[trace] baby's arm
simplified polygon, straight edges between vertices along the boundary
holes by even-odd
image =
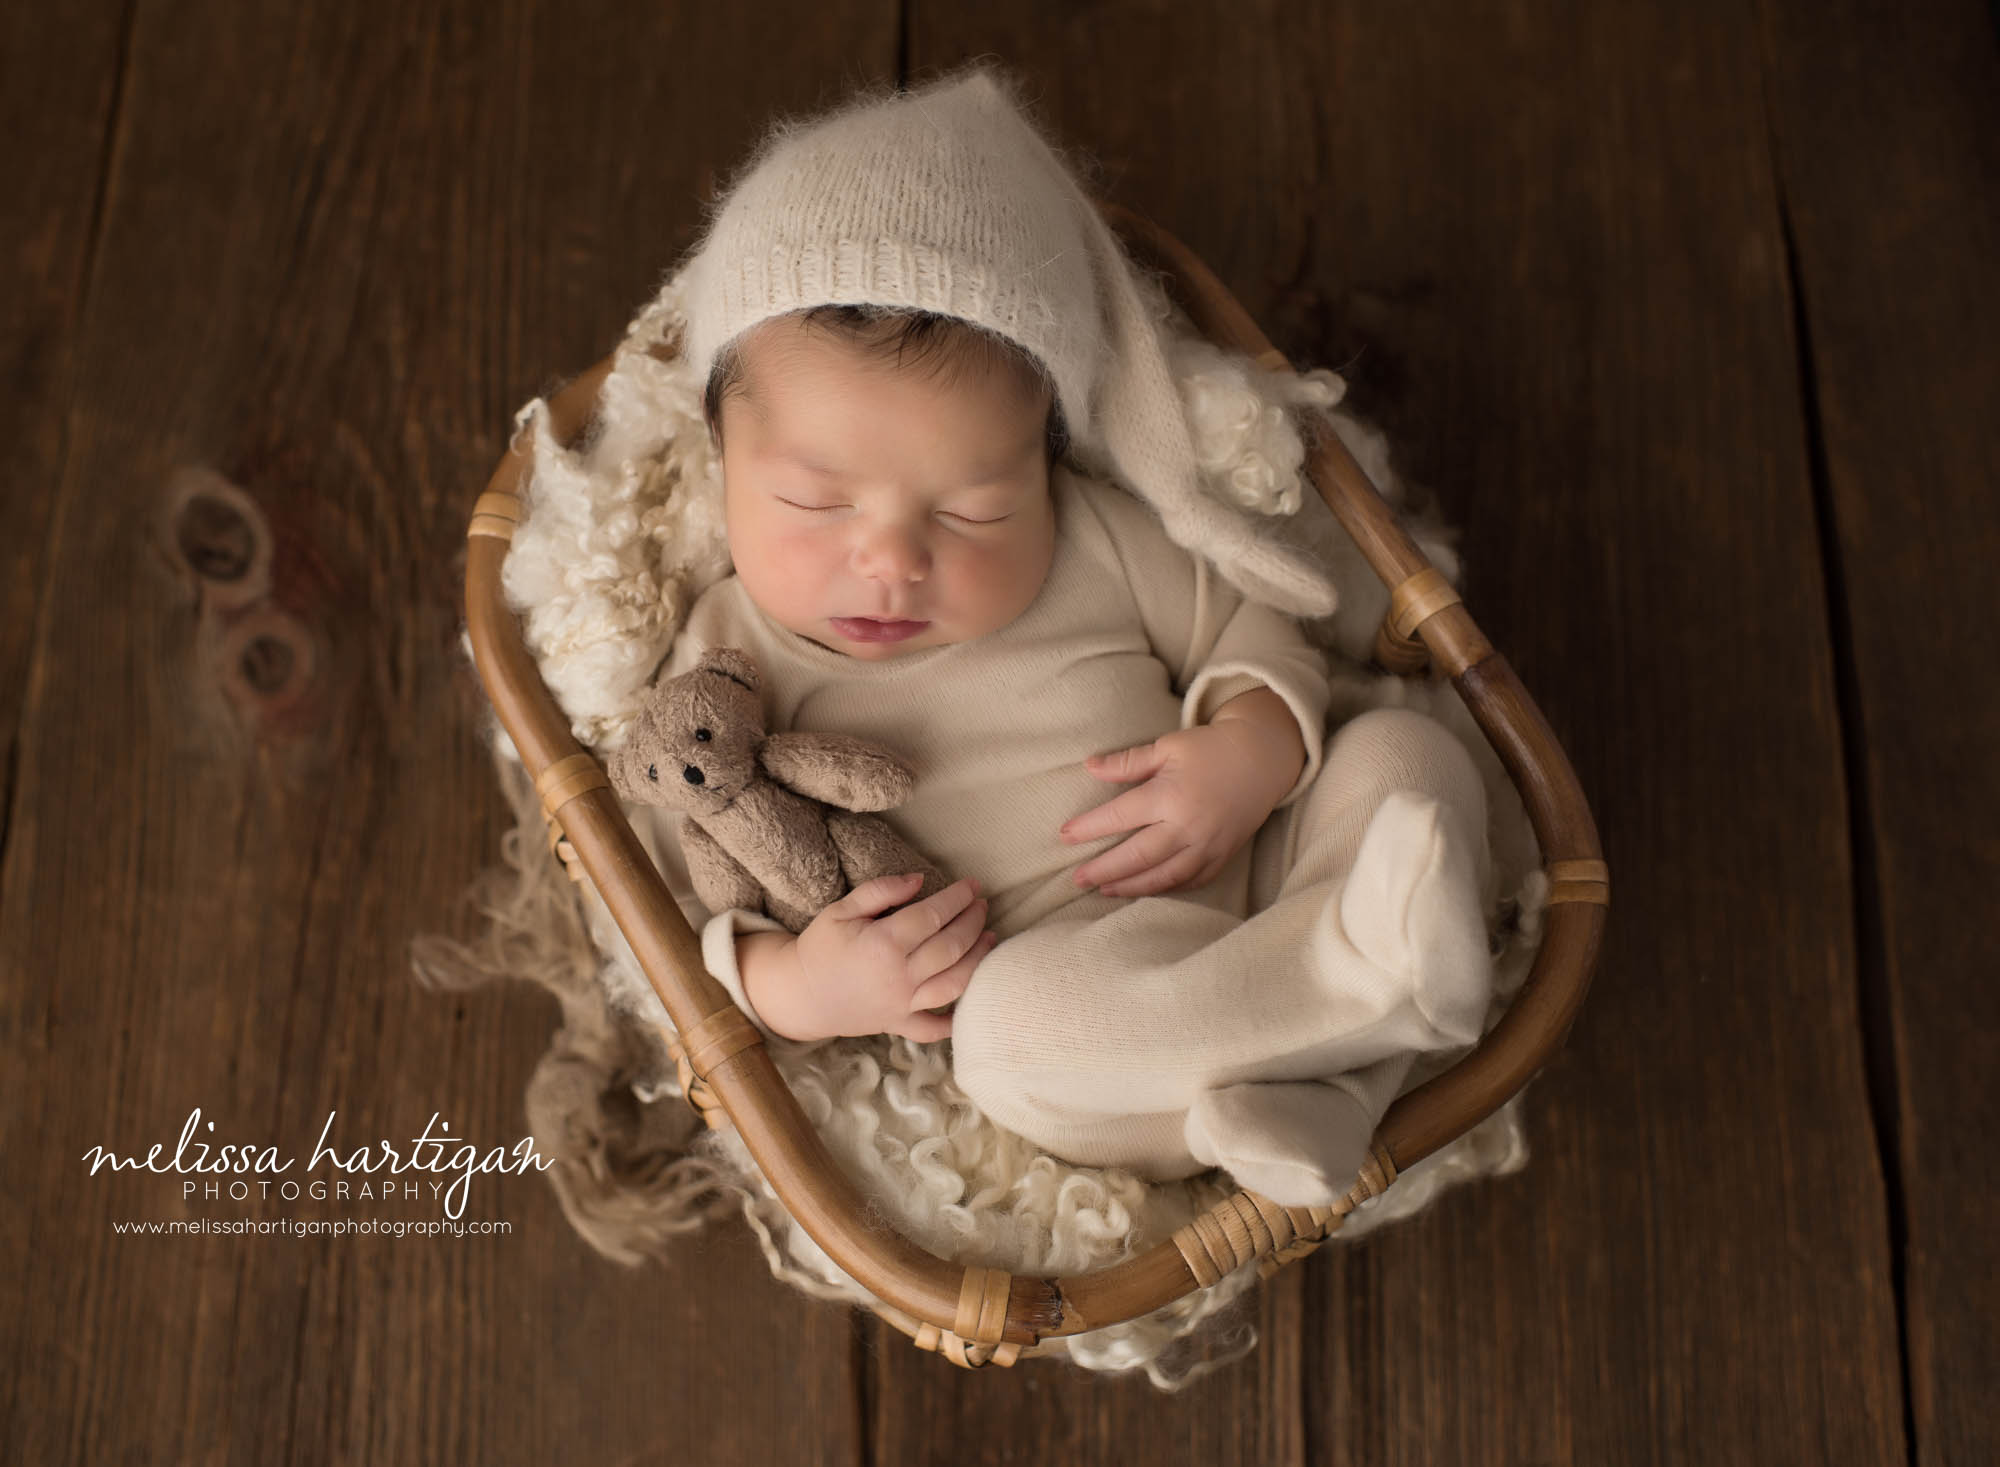
[[[949,887],[885,919],[879,913],[914,894],[915,884],[889,878],[864,885],[827,909],[796,938],[760,911],[744,906],[724,910],[704,902],[710,915],[700,933],[705,967],[763,1031],[799,1041],[854,1034],[896,1033],[924,1042],[950,1034],[949,1017],[925,1011],[953,1004],[994,939],[980,939],[987,906],[967,882]],[[685,671],[710,647],[746,647],[770,671],[764,625],[733,577],[709,589],[692,608],[665,670],[668,677]],[[677,888],[674,894],[685,910],[696,897]]]
[[[1245,599],[1204,561],[1173,544],[1150,513],[1125,495],[1085,487],[1150,644],[1182,698],[1181,727],[1149,743],[1087,760],[1088,772],[1111,783],[1144,782],[1062,826],[1059,837],[1067,843],[1088,842],[1133,829],[1138,832],[1077,868],[1075,880],[1115,896],[1150,894],[1211,881],[1276,808],[1301,796],[1319,770],[1330,691],[1324,657],[1290,616]]]
[[[746,998],[769,1029],[795,1041],[891,1033],[925,1042],[949,1036],[950,1016],[927,1012],[954,1003],[969,982],[973,970],[998,939],[982,929],[988,906],[969,878],[885,917],[880,914],[918,889],[920,874],[881,877],[863,884],[823,910],[796,938],[781,932],[750,932],[738,936],[736,956]]]
[[[1086,842],[1134,828],[1139,832],[1078,868],[1073,880],[1110,896],[1145,895],[1210,882],[1292,789],[1308,759],[1298,719],[1283,698],[1261,685],[1241,692],[1216,710],[1208,723],[1172,732],[1150,743],[1089,759],[1085,767],[1100,780],[1143,784],[1065,823],[1059,834],[1064,843]]]

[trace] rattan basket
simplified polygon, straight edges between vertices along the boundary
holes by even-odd
[[[1405,676],[1432,664],[1447,673],[1521,794],[1540,845],[1550,886],[1542,945],[1523,987],[1500,1022],[1454,1066],[1398,1099],[1384,1116],[1354,1189],[1334,1207],[1288,1208],[1241,1190],[1141,1255],[1087,1275],[1044,1278],[946,1262],[878,1224],[804,1116],[751,1023],[705,969],[698,940],[625,817],[601,764],[579,746],[540,676],[501,593],[501,566],[521,514],[518,487],[531,458],[526,438],[516,441],[477,500],[470,522],[465,605],[474,657],[489,696],[537,789],[553,835],[593,881],[670,1016],[683,1089],[711,1125],[734,1125],[783,1205],[825,1253],[874,1296],[876,1312],[927,1347],[964,1366],[1009,1364],[1044,1341],[1140,1317],[1255,1260],[1267,1274],[1324,1242],[1357,1204],[1391,1187],[1400,1171],[1469,1130],[1522,1089],[1564,1039],[1588,986],[1608,915],[1609,881],[1594,822],[1564,751],[1505,659],[1486,641],[1450,583],[1424,558],[1338,437],[1321,434],[1308,472],[1315,486],[1392,594],[1376,643],[1376,661]],[[1132,211],[1099,205],[1138,262],[1163,272],[1193,323],[1211,340],[1276,369],[1290,366],[1208,268],[1178,240]],[[565,443],[586,427],[612,359],[607,358],[551,399],[550,424]]]

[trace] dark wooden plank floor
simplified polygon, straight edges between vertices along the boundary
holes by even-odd
[[[1984,1463],[2000,1457],[1994,1406],[1994,945],[1974,916],[2000,863],[2000,702],[1981,592],[2000,551],[2000,456],[1995,450],[2000,73],[1991,12],[1975,2],[1732,6],[949,6],[874,0],[783,7],[783,25],[708,6],[131,4],[7,16],[0,109],[19,143],[1,236],[18,266],[0,344],[17,459],[1,556],[0,737],[7,752],[0,896],[1,1456],[24,1462],[1869,1462]],[[329,1110],[346,1145],[415,1134],[434,1111],[465,1137],[511,1143],[554,1013],[537,992],[420,993],[407,980],[408,938],[443,925],[505,826],[454,647],[462,521],[523,399],[602,355],[698,226],[701,179],[731,169],[768,116],[988,53],[1024,72],[1063,138],[1099,161],[1103,191],[1160,219],[1206,255],[1293,359],[1339,365],[1465,534],[1471,609],[1541,702],[1592,795],[1615,875],[1611,941],[1569,1048],[1530,1091],[1528,1171],[1448,1198],[1412,1226],[1285,1271],[1249,1307],[1263,1344],[1174,1397],[1044,1364],[960,1373],[881,1326],[779,1288],[740,1226],[685,1238],[670,1263],[628,1272],[587,1249],[537,1177],[481,1178],[466,1214],[512,1223],[500,1237],[121,1237],[125,1219],[435,1217],[435,1203],[184,1201],[173,1178],[85,1174],[84,1153],[171,1144],[197,1105],[222,1140],[309,1154]]]
[[[1994,1150],[2000,1111],[1992,1070],[2000,1027],[2000,949],[1982,912],[2000,868],[2000,709],[1988,593],[2000,552],[2000,442],[1993,431],[2000,311],[2000,162],[1993,8],[1970,3],[1945,6],[1920,27],[1892,8],[1787,4],[1766,15],[1766,54],[1783,57],[1769,93],[1784,189],[1807,418],[1835,620],[1864,1004],[1863,1039],[1872,1063],[1899,1292],[1903,1298],[1911,1425],[1924,1463],[1975,1463],[2000,1456],[2000,1348],[1994,1329],[1996,1277]]]

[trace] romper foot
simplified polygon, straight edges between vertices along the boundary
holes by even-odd
[[[1251,1081],[1202,1092],[1190,1107],[1184,1125],[1184,1141],[1197,1160],[1226,1169],[1237,1184],[1286,1207],[1330,1206],[1349,1191],[1365,1159],[1381,1113],[1387,1109],[1411,1063],[1410,1055],[1398,1055],[1328,1081]]]
[[[1434,797],[1400,789],[1386,796],[1366,828],[1354,864],[1338,896],[1341,924],[1351,943],[1375,966],[1408,979],[1416,1009],[1449,1044],[1470,1044],[1479,1040],[1490,999],[1492,964],[1475,866],[1478,849],[1464,817]]]

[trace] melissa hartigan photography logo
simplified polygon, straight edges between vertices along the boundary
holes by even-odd
[[[389,1201],[436,1199],[449,1222],[432,1229],[405,1223],[381,1226],[388,1231],[459,1231],[476,1176],[546,1170],[553,1162],[536,1154],[531,1136],[511,1146],[482,1146],[451,1134],[451,1125],[434,1112],[419,1135],[399,1144],[384,1140],[344,1145],[337,1133],[338,1111],[330,1111],[306,1163],[276,1145],[228,1141],[218,1144],[213,1121],[204,1121],[199,1106],[189,1116],[170,1152],[166,1142],[153,1143],[144,1153],[121,1154],[101,1144],[82,1155],[93,1177],[101,1171],[136,1172],[178,1177],[179,1202],[288,1203],[302,1200],[381,1204]],[[291,1226],[281,1221],[264,1225],[273,1231],[378,1231],[332,1225]],[[506,1231],[504,1223],[472,1230]]]

